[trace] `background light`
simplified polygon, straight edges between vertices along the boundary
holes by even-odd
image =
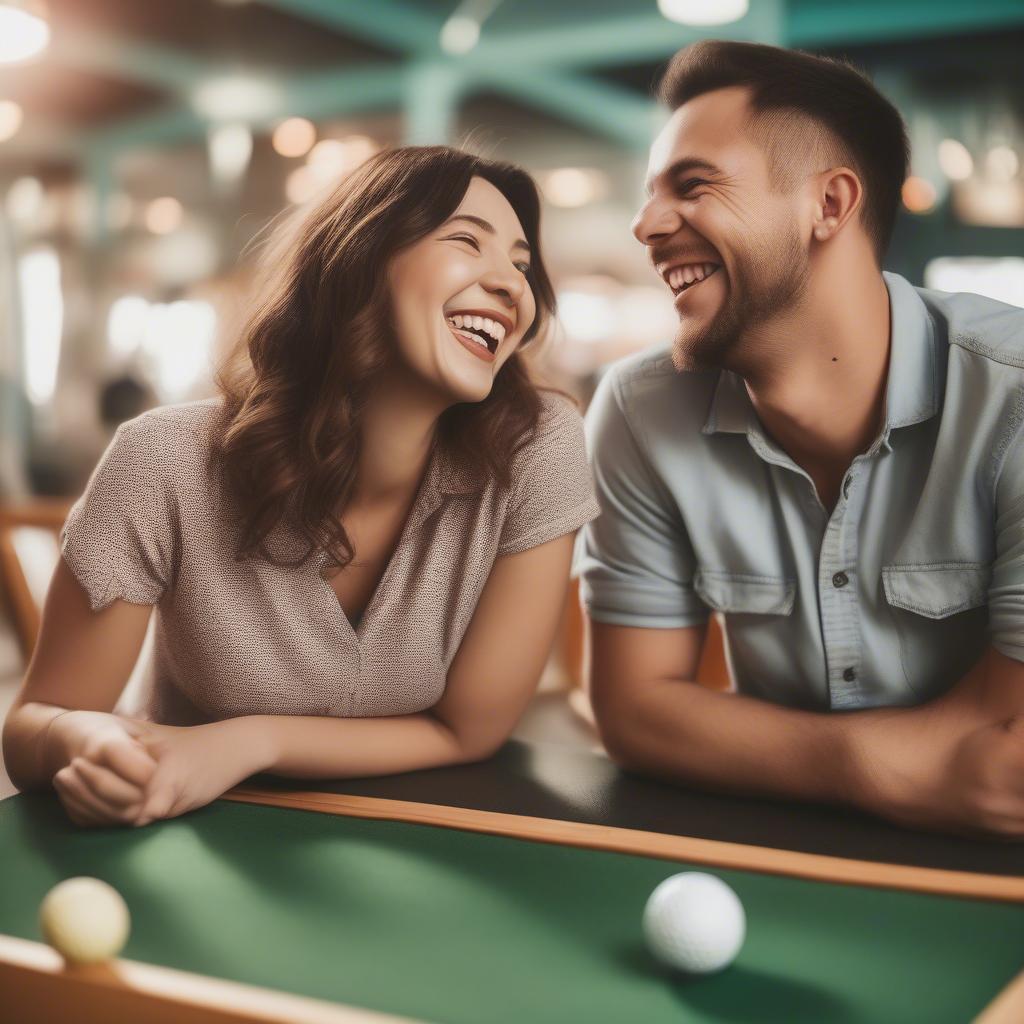
[[[47,248],[29,252],[18,260],[18,272],[23,330],[25,386],[30,400],[36,404],[44,404],[52,398],[55,390],[60,354],[63,325],[63,300],[59,258],[54,250]]]
[[[0,100],[0,143],[4,142],[13,137],[21,127],[23,120],[23,110],[16,102],[8,100]]]
[[[50,27],[40,13],[36,13],[27,6],[15,6],[4,2],[0,7],[0,64],[14,63],[31,59],[41,53],[50,42]]]
[[[139,296],[127,295],[116,300],[112,305],[108,314],[107,331],[108,345],[112,354],[123,357],[132,355],[141,345],[144,340],[150,305],[145,299]]]
[[[549,202],[556,206],[568,208],[580,207],[603,197],[608,193],[608,179],[603,172],[593,169],[568,167],[556,169],[539,175],[543,193]]]
[[[945,175],[952,181],[962,181],[968,179],[973,172],[973,158],[965,146],[957,140],[948,137],[940,142],[938,148],[938,158],[940,167]]]
[[[222,186],[237,184],[244,176],[251,158],[253,147],[253,136],[248,126],[240,122],[222,124],[211,128],[208,134],[208,151],[212,176],[215,182]]]
[[[282,100],[281,93],[277,86],[263,78],[239,75],[207,80],[193,92],[193,105],[200,114],[212,121],[258,121],[280,109]]]
[[[273,147],[280,156],[291,158],[303,156],[312,148],[316,141],[316,129],[314,124],[306,118],[294,117],[285,120],[278,124],[273,133],[272,140]]]
[[[985,169],[988,176],[993,180],[999,182],[1008,182],[1016,176],[1020,168],[1020,158],[1014,149],[1007,145],[1001,144],[992,147],[985,156]]]
[[[905,207],[910,211],[916,213],[923,213],[932,209],[936,203],[937,195],[935,187],[926,179],[916,176],[910,176],[905,181],[902,187],[902,199]]]
[[[965,291],[985,296],[1024,308],[1024,258],[1018,257],[987,258],[982,257],[942,257],[931,260],[925,267],[924,283],[927,288],[953,292]]]
[[[174,231],[182,224],[184,211],[181,203],[173,197],[161,197],[150,202],[146,208],[144,218],[145,225],[152,232],[156,234],[166,234]]]
[[[42,184],[36,177],[23,177],[16,180],[11,186],[7,193],[6,202],[7,213],[13,221],[23,224],[30,223],[38,217],[42,210],[44,199],[44,192]]]
[[[480,33],[480,25],[475,19],[455,15],[449,18],[443,26],[440,38],[441,48],[446,52],[453,55],[458,55],[466,53],[473,49],[479,41]]]
[[[746,15],[749,5],[747,0],[658,0],[658,8],[662,15],[669,20],[688,25],[719,25],[737,21]]]
[[[285,183],[285,195],[290,203],[299,205],[310,199],[319,190],[319,185],[308,166],[303,165],[290,172]]]
[[[321,187],[336,184],[380,149],[373,140],[365,136],[354,135],[343,139],[327,139],[317,143],[309,153],[306,166],[317,187]]]

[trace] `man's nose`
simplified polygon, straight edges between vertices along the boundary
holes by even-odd
[[[682,225],[682,220],[678,212],[668,203],[652,198],[646,202],[637,214],[632,223],[632,232],[639,242],[649,247],[676,233]]]

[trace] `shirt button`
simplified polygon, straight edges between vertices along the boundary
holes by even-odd
[[[840,588],[845,586],[849,583],[849,579],[846,573],[841,571],[834,574],[832,581],[835,588]]]
[[[848,682],[853,682],[856,678],[856,671],[851,667],[849,667],[844,670],[843,675],[843,679]]]

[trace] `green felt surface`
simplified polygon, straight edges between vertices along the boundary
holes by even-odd
[[[41,941],[37,918],[41,898],[56,881],[75,875],[95,875],[119,888],[134,916],[127,958],[438,1022],[616,1022],[787,1022],[892,1024],[965,1024],[1018,972],[1024,960],[1024,909],[1018,906],[815,883],[734,871],[715,871],[740,895],[748,916],[748,938],[736,962],[719,975],[684,980],[658,968],[643,947],[640,920],[646,897],[660,881],[687,865],[416,825],[363,820],[222,801],[180,819],[140,829],[81,830],[70,824],[52,795],[31,795],[0,801],[0,932]]]

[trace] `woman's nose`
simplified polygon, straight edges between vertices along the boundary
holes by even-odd
[[[503,303],[508,306],[516,305],[522,298],[526,284],[524,276],[513,267],[510,271],[495,270],[487,274],[481,283],[487,291],[498,296]]]
[[[650,246],[678,231],[682,223],[679,213],[668,203],[652,198],[646,202],[634,218],[631,228],[634,235],[642,244]]]

